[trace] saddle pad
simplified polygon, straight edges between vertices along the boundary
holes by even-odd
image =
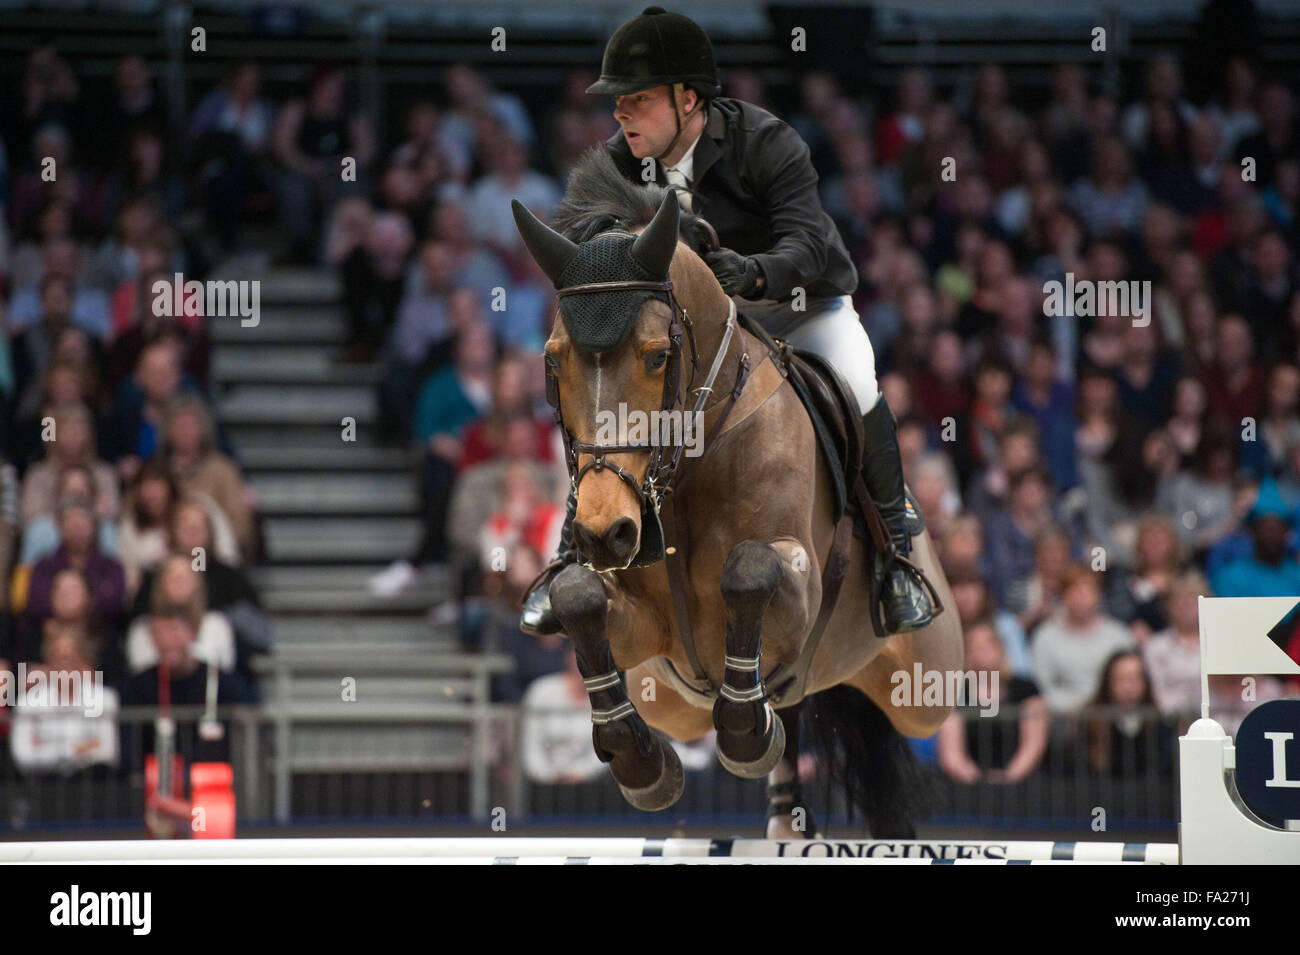
[[[816,367],[805,360],[802,352],[787,345],[782,353],[789,373],[788,378],[808,414],[829,469],[834,490],[832,520],[838,520],[849,502],[848,488],[852,486],[852,469],[848,466],[845,455],[849,444],[842,416],[834,413],[835,400],[828,386]]]
[[[857,402],[843,377],[821,356],[778,342],[755,320],[741,311],[737,317],[744,327],[762,341],[777,364],[785,369],[787,378],[798,395],[812,424],[829,471],[834,494],[832,520],[838,520],[846,507],[851,508],[854,535],[865,540],[870,538],[866,518],[848,490],[861,470],[861,458],[864,441],[861,417],[857,413]],[[919,510],[909,492],[910,514],[915,515],[920,529],[924,527]]]

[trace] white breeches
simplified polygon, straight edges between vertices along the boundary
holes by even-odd
[[[758,321],[768,332],[789,342],[795,347],[813,352],[829,361],[850,386],[863,414],[871,410],[879,399],[873,347],[848,294],[834,298],[808,299],[806,311],[794,312],[788,307],[789,303],[757,302],[737,299],[737,306]]]

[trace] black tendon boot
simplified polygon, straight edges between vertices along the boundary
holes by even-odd
[[[934,612],[929,597],[914,571],[892,558],[897,556],[908,557],[911,551],[911,538],[905,526],[906,502],[900,454],[894,418],[882,394],[870,412],[863,416],[864,438],[862,472],[866,489],[877,505],[888,528],[892,543],[891,553],[886,556],[886,577],[883,584],[881,599],[885,628],[890,633],[909,632],[929,626]]]
[[[520,627],[525,632],[536,636],[553,634],[560,631],[561,625],[551,607],[549,589],[552,580],[562,568],[577,559],[577,553],[572,540],[572,528],[577,504],[575,490],[570,486],[566,504],[566,516],[562,527],[559,547],[556,555],[529,586],[524,598]]]

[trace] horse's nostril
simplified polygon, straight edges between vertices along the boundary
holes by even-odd
[[[624,517],[615,522],[607,531],[605,537],[607,547],[613,555],[622,560],[629,557],[636,543],[637,529],[635,522],[629,518]]]

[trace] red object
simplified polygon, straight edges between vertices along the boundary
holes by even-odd
[[[876,161],[880,166],[893,166],[899,159],[903,151],[911,141],[907,135],[897,114],[890,114],[877,124],[875,137]]]
[[[1195,221],[1192,231],[1192,240],[1193,250],[1203,262],[1208,262],[1230,239],[1226,216],[1222,210],[1216,209],[1201,214]]]
[[[1267,376],[1262,366],[1257,363],[1252,365],[1245,383],[1239,390],[1231,390],[1224,372],[1216,362],[1206,367],[1200,378],[1206,391],[1207,401],[1212,415],[1217,415],[1230,422],[1239,422],[1246,417],[1258,418],[1263,412],[1267,381]]]
[[[464,432],[460,457],[457,463],[458,473],[480,463],[502,457],[506,449],[499,446],[500,438],[493,437],[489,420],[479,420],[468,426]],[[553,423],[550,419],[534,418],[533,422],[536,435],[535,445],[528,456],[532,459],[544,463],[551,463],[553,444],[551,437]]]
[[[971,398],[969,389],[964,381],[952,382],[941,381],[929,369],[921,369],[913,375],[912,385],[916,403],[923,416],[937,427],[942,427],[946,417],[960,418],[968,412],[971,404]]]
[[[145,762],[146,810],[170,820],[176,825],[179,835],[186,834],[195,839],[234,839],[236,827],[236,803],[233,788],[233,769],[228,762],[195,763],[190,768],[191,799],[185,799],[182,786],[184,770],[182,756],[174,755],[172,762],[172,792],[165,794],[158,792],[158,762],[156,756],[148,755]]]
[[[158,669],[159,714],[155,731],[155,753],[145,757],[145,806],[146,828],[151,837],[166,838],[175,837],[185,831],[189,818],[189,805],[184,797],[182,776],[184,769],[183,759],[174,750],[174,731],[170,719],[170,673],[166,666],[160,662]]]
[[[146,829],[151,837],[179,836],[188,829],[190,817],[190,802],[184,798],[183,787],[184,762],[179,754],[173,755],[171,761],[171,783],[170,792],[159,792],[159,762],[157,756],[150,754],[145,758],[145,817],[164,817],[170,824],[159,829],[152,823],[147,824]]]
[[[183,787],[184,763],[182,757],[174,752],[174,729],[170,717],[170,672],[161,662],[158,667],[159,715],[155,740],[156,753],[145,758],[145,807],[146,827],[151,837],[167,838],[188,837],[204,839],[234,838],[236,813],[232,765],[222,762],[195,762],[190,769],[190,799],[185,799]],[[160,786],[160,767],[167,767],[170,759],[170,771],[165,786]]]
[[[235,837],[236,814],[235,797],[233,791],[233,770],[229,763],[194,763],[190,770],[190,776],[194,825],[190,826],[192,837],[198,839],[227,839]]]
[[[125,333],[134,325],[139,306],[140,284],[138,278],[119,283],[113,294],[110,307],[112,322],[111,336],[115,338]],[[196,331],[203,326],[202,303],[193,296],[185,296],[184,290],[172,287],[172,312],[176,322],[182,329],[191,332]],[[151,288],[148,293],[151,308],[157,297]],[[169,275],[166,280],[169,286],[174,286],[174,278]]]
[[[151,754],[145,757],[145,768],[146,802],[161,797],[183,797],[183,790],[182,786],[184,766],[182,757],[178,754],[172,756],[172,779],[171,792],[166,794],[158,794],[159,772],[159,765],[157,756]]]
[[[1008,417],[1007,413],[991,408],[982,398],[975,398],[971,406],[971,418],[975,425],[967,439],[971,457],[976,466],[982,467],[987,464],[979,436],[976,429],[982,427],[988,430],[995,439],[1001,434]]]
[[[158,672],[159,716],[155,738],[155,750],[162,748],[162,752],[148,755],[145,761],[145,802],[146,812],[155,811],[171,817],[183,816],[188,818],[188,806],[181,813],[181,806],[184,802],[183,781],[184,764],[182,757],[174,752],[172,746],[161,747],[162,740],[172,738],[163,734],[163,723],[170,723],[170,676],[167,666],[159,664]],[[166,784],[161,779],[161,770],[170,763],[170,770]]]
[[[551,547],[554,522],[563,520],[563,509],[557,505],[547,502],[540,502],[530,512],[527,524],[519,529],[522,540],[536,552],[544,555]],[[498,512],[489,519],[488,529],[495,539],[503,540],[510,536],[512,526],[511,519],[504,513]]]

